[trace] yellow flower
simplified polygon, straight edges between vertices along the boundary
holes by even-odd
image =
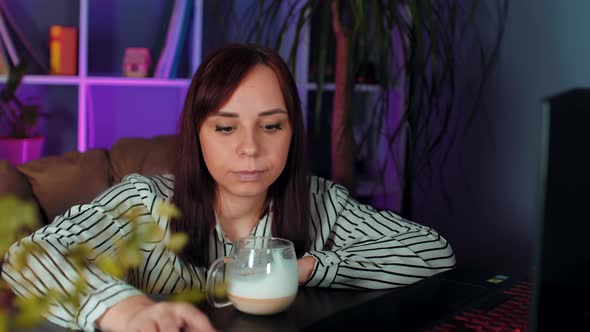
[[[43,318],[43,314],[47,312],[49,308],[49,301],[50,295],[44,298],[39,298],[34,296],[26,297],[20,297],[16,298],[15,303],[16,307],[19,309],[16,316],[14,321],[16,326],[22,328],[27,328],[32,327],[38,324]]]
[[[97,266],[104,272],[117,278],[122,278],[124,274],[124,272],[120,264],[118,264],[114,257],[106,255],[102,255],[97,261]]]
[[[171,250],[172,252],[177,253],[181,252],[182,250],[188,242],[189,239],[187,234],[185,233],[176,233],[171,235],[167,244],[166,243],[167,248]]]
[[[35,205],[36,204],[30,201],[25,201],[20,199],[13,195],[7,195],[0,198],[0,219],[4,220],[3,225],[9,227],[13,225],[21,227],[25,226],[34,227],[38,226],[37,210]]]
[[[85,268],[88,264],[88,257],[92,254],[92,250],[89,246],[85,245],[80,245],[76,246],[70,247],[70,251],[67,256],[68,259],[73,262],[75,267],[79,269]]]
[[[28,258],[29,256],[29,252],[25,249],[27,248],[23,248],[22,250],[17,251],[13,257],[14,257],[12,262],[16,270],[23,270],[27,265]]]
[[[0,332],[8,332],[9,330],[9,317],[7,311],[5,310],[8,310],[4,308],[0,310]]]
[[[13,195],[7,195],[0,198],[0,220],[2,221],[0,224],[0,255],[2,256],[14,242],[24,235],[23,231],[28,229],[27,233],[39,227],[37,211],[35,204],[29,201],[24,201]]]
[[[143,223],[138,226],[138,234],[142,241],[150,243],[158,242],[162,240],[164,236],[164,231],[155,223]]]
[[[128,246],[122,247],[120,251],[118,256],[120,264],[123,266],[124,270],[126,270],[130,267],[138,267],[141,262],[141,255],[138,247],[134,245],[130,245]]]
[[[157,214],[162,217],[166,217],[170,219],[174,218],[175,219],[180,219],[181,215],[181,213],[179,209],[174,205],[168,202],[161,202],[158,207]]]
[[[78,278],[75,283],[75,288],[73,291],[66,293],[62,300],[57,302],[62,302],[69,303],[72,307],[76,308],[80,308],[80,303],[81,295],[84,294],[87,287],[87,285],[84,279],[82,278]]]

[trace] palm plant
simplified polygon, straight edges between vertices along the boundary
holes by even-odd
[[[310,46],[312,60],[316,65],[317,88],[314,117],[308,119],[315,130],[314,136],[321,135],[318,124],[326,111],[331,113],[331,179],[355,190],[355,159],[366,146],[375,143],[369,137],[378,135],[376,150],[388,157],[380,156],[375,175],[381,179],[376,182],[386,186],[390,183],[392,172],[400,177],[396,182],[405,189],[404,197],[409,197],[412,181],[424,171],[433,168],[434,156],[445,161],[454,142],[463,134],[477,113],[479,100],[496,58],[502,37],[508,8],[508,0],[501,0],[491,3],[479,0],[288,0],[254,0],[236,25],[244,34],[239,39],[264,44],[279,50],[287,50],[289,63],[294,68],[305,28],[317,17],[319,25],[311,37],[319,42]],[[376,103],[371,109],[352,108],[355,83],[368,63],[373,63],[376,83],[381,91]],[[462,59],[461,48],[474,48],[477,73],[470,82],[458,82],[457,75]],[[475,102],[469,109],[455,107],[456,90],[461,83],[474,87]],[[332,110],[323,109],[323,94],[330,57],[334,65],[334,90]],[[359,135],[353,135],[353,117],[361,112],[369,113],[370,122]],[[495,21],[481,28],[476,19],[482,10]],[[226,0],[222,12],[225,18],[231,6]],[[457,118],[467,119],[460,124],[455,123]],[[397,91],[397,97],[391,91]]]

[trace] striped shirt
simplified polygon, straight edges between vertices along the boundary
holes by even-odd
[[[325,179],[312,176],[310,184],[311,220],[311,250],[305,254],[317,258],[317,264],[305,286],[357,289],[381,289],[407,285],[455,266],[454,253],[446,240],[430,228],[408,221],[389,211],[378,211],[369,206],[360,204],[350,197],[346,189]],[[138,216],[137,222],[154,222],[169,236],[168,220],[158,215],[155,207],[162,201],[169,201],[173,193],[173,177],[169,175],[149,177],[134,174],[124,177],[121,183],[108,189],[89,204],[75,206],[49,224],[14,244],[6,255],[1,274],[17,295],[43,297],[49,288],[65,292],[74,288],[73,281],[79,276],[71,263],[64,256],[73,246],[84,244],[94,249],[88,258],[91,263],[101,255],[112,253],[116,244],[130,234],[131,225],[123,215],[133,207],[145,207],[146,214]],[[204,288],[206,268],[185,264],[165,246],[165,240],[155,242],[143,243],[140,249],[143,259],[139,267],[131,269],[122,280],[109,275],[92,265],[82,273],[89,285],[89,291],[82,298],[79,309],[65,303],[53,303],[47,316],[50,321],[68,328],[94,332],[94,323],[108,308],[133,295],[144,293],[167,294],[191,288]],[[211,250],[212,260],[229,254],[233,245],[226,239],[218,223],[212,235]],[[42,248],[42,254],[33,254],[24,270],[14,268],[14,258],[25,242],[34,242]],[[270,212],[261,219],[252,231],[253,236],[271,236],[272,216]]]

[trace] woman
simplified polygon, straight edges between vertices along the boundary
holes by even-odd
[[[231,45],[214,52],[202,63],[192,80],[181,117],[173,176],[144,177],[136,174],[127,176],[120,184],[106,191],[90,204],[73,207],[53,222],[13,246],[4,265],[3,275],[17,295],[33,294],[42,296],[45,289],[72,287],[67,263],[63,255],[70,247],[83,243],[91,246],[96,257],[111,253],[115,243],[129,234],[128,225],[114,212],[141,206],[149,210],[146,220],[154,220],[153,208],[158,201],[171,201],[181,210],[182,218],[172,221],[156,218],[158,226],[166,232],[186,232],[191,240],[180,255],[176,255],[165,248],[164,243],[147,243],[142,247],[143,259],[141,266],[129,272],[125,280],[119,280],[91,266],[85,274],[91,291],[83,299],[79,311],[63,303],[53,305],[48,320],[74,329],[118,331],[178,331],[181,327],[189,331],[208,331],[213,329],[206,317],[192,305],[152,301],[143,293],[172,293],[189,288],[203,288],[206,267],[215,259],[228,254],[234,240],[251,235],[284,237],[294,242],[298,257],[300,284],[308,286],[362,289],[375,289],[402,286],[454,267],[454,254],[448,243],[432,229],[407,221],[388,211],[379,212],[352,199],[345,188],[326,180],[308,176],[305,160],[304,135],[301,107],[295,83],[286,65],[273,50],[258,47]],[[26,241],[39,243],[47,254],[29,263],[29,269],[17,272],[11,260]]]

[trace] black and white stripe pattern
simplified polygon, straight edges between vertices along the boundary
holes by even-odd
[[[454,267],[455,261],[453,252],[448,242],[430,228],[405,220],[389,211],[376,211],[372,207],[360,204],[350,197],[346,189],[325,179],[312,177],[310,187],[312,248],[306,255],[314,256],[318,262],[306,286],[358,289],[376,289],[396,287],[410,284],[432,275]],[[155,208],[158,202],[169,200],[173,192],[173,178],[169,175],[149,177],[134,174],[125,177],[121,183],[107,190],[89,204],[74,206],[53,222],[14,244],[4,259],[2,275],[18,296],[44,296],[48,289],[56,289],[65,292],[72,291],[77,272],[64,256],[72,247],[83,243],[93,248],[92,261],[101,255],[112,255],[117,243],[129,235],[131,228],[123,214],[136,206],[145,211],[137,216],[137,223],[155,222],[168,235],[168,220],[158,216]],[[94,331],[94,321],[110,307],[130,296],[142,293],[173,293],[189,288],[203,288],[206,268],[189,266],[181,262],[176,255],[165,249],[164,241],[153,243],[145,243],[140,250],[143,256],[142,265],[128,272],[124,280],[119,280],[95,268],[83,272],[90,292],[84,296],[79,311],[64,303],[56,303],[51,307],[48,319],[67,328]],[[18,271],[11,260],[26,242],[38,245],[44,254],[32,257],[27,268]],[[211,238],[211,254],[213,259],[228,255],[233,244],[224,237],[219,224]],[[256,236],[271,236],[272,215],[265,215],[251,233]]]

